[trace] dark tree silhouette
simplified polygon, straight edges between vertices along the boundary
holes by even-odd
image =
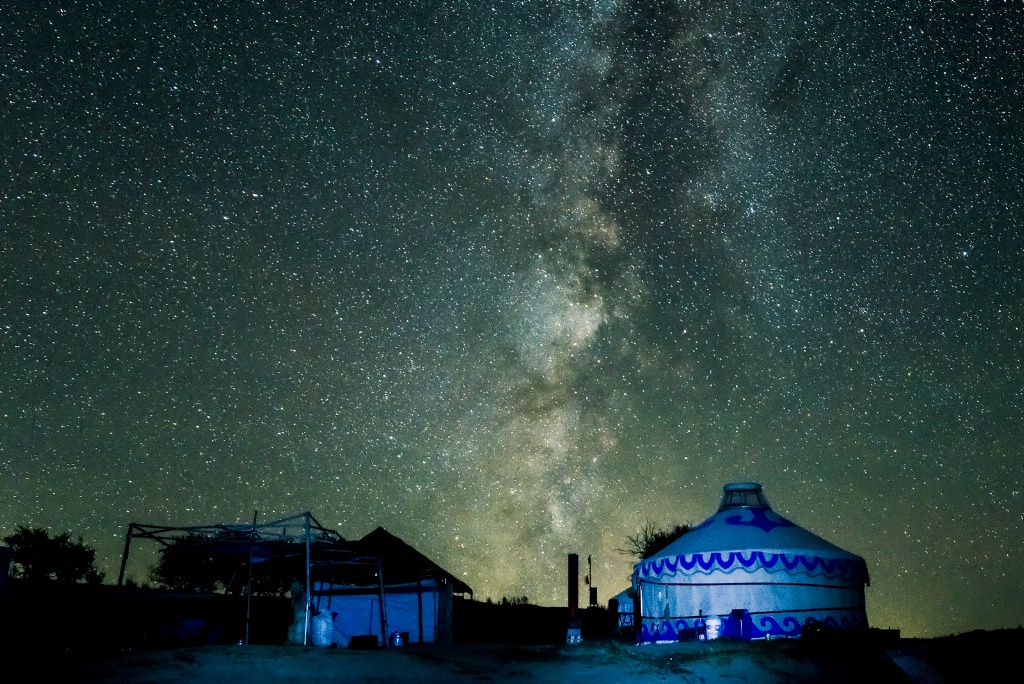
[[[621,550],[622,552],[642,560],[651,557],[687,533],[693,528],[690,524],[684,524],[663,528],[657,528],[652,522],[646,522],[636,534],[627,537],[627,548]]]
[[[249,586],[248,546],[245,542],[221,543],[202,537],[191,535],[181,537],[160,549],[158,563],[150,572],[150,580],[158,587],[186,593],[245,593]],[[251,580],[253,595],[268,595],[283,596],[290,588],[292,582],[304,572],[297,561],[274,559],[262,559],[256,556]],[[287,557],[286,551],[292,544],[279,541],[276,549]],[[301,559],[301,548],[296,548],[291,555]]]
[[[227,590],[240,565],[236,559],[222,557],[213,553],[203,538],[190,535],[174,540],[171,544],[160,549],[158,564],[150,571],[150,578],[157,586],[174,591],[190,593],[212,593]]]
[[[95,563],[95,550],[89,546],[80,538],[75,543],[67,532],[52,538],[46,529],[18,526],[14,533],[3,538],[13,551],[12,576],[28,580],[53,580],[64,583],[81,583],[98,584],[102,582],[104,574],[97,569]]]
[[[520,597],[513,597],[510,599],[507,597],[502,596],[501,603],[503,605],[529,605],[529,601],[528,597],[524,595]]]

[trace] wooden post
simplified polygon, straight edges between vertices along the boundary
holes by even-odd
[[[418,626],[419,632],[418,643],[422,644],[424,640],[423,637],[423,601],[422,580],[417,578],[418,618]]]

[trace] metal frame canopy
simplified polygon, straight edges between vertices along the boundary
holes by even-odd
[[[297,550],[287,542],[302,542],[304,557],[305,618],[302,642],[308,646],[310,638],[311,590],[311,569],[351,565],[370,566],[376,573],[382,609],[380,615],[382,634],[387,634],[387,621],[384,609],[384,582],[380,558],[355,551],[339,533],[322,525],[309,511],[291,516],[257,524],[255,514],[252,524],[219,524],[195,526],[176,526],[129,523],[118,579],[118,587],[123,586],[132,539],[147,539],[156,542],[166,549],[186,542],[189,548],[210,546],[211,553],[230,554],[248,553],[249,581],[246,615],[246,644],[248,640],[251,602],[252,569],[256,550],[265,558],[267,553],[287,551],[290,557]]]

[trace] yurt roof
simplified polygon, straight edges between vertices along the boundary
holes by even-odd
[[[786,568],[793,572],[809,571],[840,575],[852,581],[868,581],[866,567],[862,558],[835,545],[772,511],[758,483],[731,483],[726,485],[719,511],[665,548],[637,564],[635,570],[638,577],[652,577],[680,573],[730,572],[741,567]]]

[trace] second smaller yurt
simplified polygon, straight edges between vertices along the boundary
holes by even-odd
[[[743,640],[800,635],[807,626],[814,623],[837,629],[867,629],[864,589],[869,580],[865,561],[773,512],[758,483],[727,483],[718,512],[659,552],[635,565],[633,581],[640,603],[640,623],[637,637],[640,642],[666,642],[689,638],[714,638],[722,634]]]
[[[618,634],[623,634],[627,632],[632,632],[634,626],[635,590],[631,587],[617,594],[609,600],[609,606],[615,605],[616,609],[615,612],[616,616],[615,631]]]

